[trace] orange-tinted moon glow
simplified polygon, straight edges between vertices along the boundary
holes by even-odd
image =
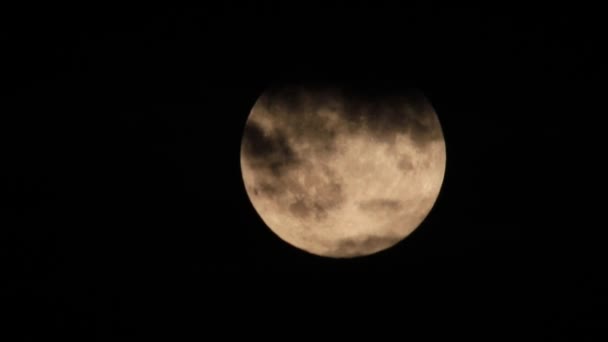
[[[413,232],[428,215],[438,196],[444,177],[446,158],[445,142],[437,115],[427,99],[418,92],[367,95],[335,88],[291,87],[266,91],[257,101],[251,111],[245,127],[241,148],[241,168],[246,191],[253,206],[267,226],[283,240],[298,248],[317,255],[339,258],[369,255],[393,246]]]

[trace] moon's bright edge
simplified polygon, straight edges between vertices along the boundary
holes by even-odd
[[[419,93],[362,95],[340,89],[291,87],[266,91],[253,106],[245,127],[241,147],[241,168],[246,191],[255,209],[265,224],[283,240],[298,248],[317,255],[339,258],[369,255],[393,246],[406,237],[423,222],[437,199],[443,180],[446,161],[445,141],[437,115],[427,99]]]

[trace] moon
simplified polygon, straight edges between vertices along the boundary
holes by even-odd
[[[443,182],[446,162],[446,149],[443,133],[437,114],[427,98],[418,90],[369,90],[340,86],[287,85],[266,90],[255,103],[246,122],[241,143],[240,158],[241,171],[247,195],[263,222],[282,240],[299,249],[315,255],[334,258],[349,258],[368,255],[390,248],[411,234],[427,217],[437,199]]]

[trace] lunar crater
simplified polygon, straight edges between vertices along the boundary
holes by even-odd
[[[398,169],[399,169],[406,172],[410,171],[414,169],[414,165],[410,157],[408,156],[402,156],[398,161],[397,165]]]

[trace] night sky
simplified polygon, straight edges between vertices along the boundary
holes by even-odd
[[[2,54],[0,136],[2,140],[0,257],[7,297],[19,303],[7,306],[21,336],[60,334],[76,340],[128,340],[177,315],[181,330],[201,332],[210,321],[195,318],[209,312],[220,321],[237,319],[207,308],[214,298],[238,303],[218,306],[237,312],[247,300],[299,302],[282,310],[291,313],[322,306],[332,300],[404,311],[433,299],[451,308],[457,317],[470,307],[493,328],[511,330],[515,318],[538,330],[541,339],[558,341],[595,334],[608,325],[603,311],[605,258],[600,222],[590,219],[600,203],[589,196],[605,197],[593,178],[600,175],[601,154],[592,151],[601,144],[598,106],[605,65],[600,55],[602,33],[595,12],[566,8],[514,9],[387,5],[343,1],[341,5],[275,4],[203,6],[196,8],[101,8],[5,9],[0,15]],[[413,87],[421,90],[431,101],[441,121],[447,147],[447,167],[443,188],[433,210],[419,229],[395,247],[375,255],[347,261],[316,257],[287,245],[266,228],[247,198],[240,172],[239,155],[245,121],[255,101],[268,86],[281,82],[348,85],[375,94]],[[225,282],[241,290],[203,290]],[[348,312],[347,305],[333,304],[341,314]],[[349,291],[331,283],[349,284]],[[362,322],[370,310],[357,315]],[[404,337],[407,326],[398,326]]]

